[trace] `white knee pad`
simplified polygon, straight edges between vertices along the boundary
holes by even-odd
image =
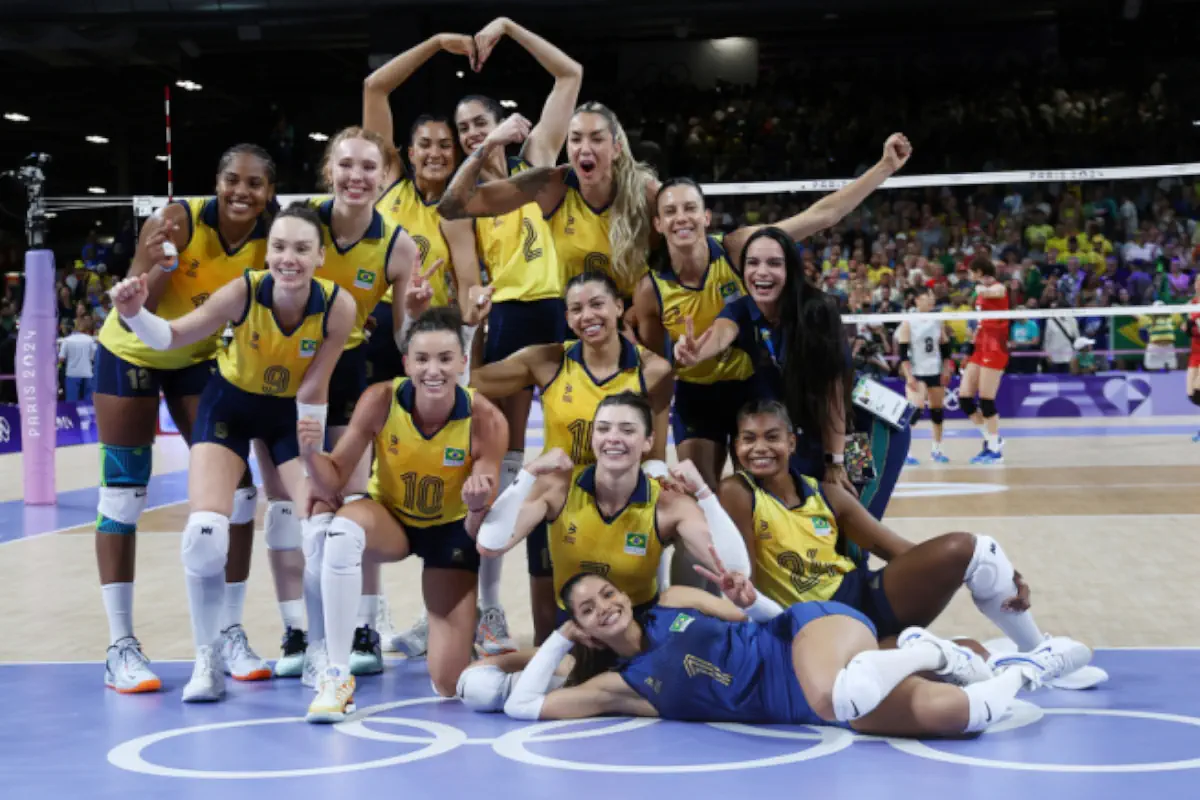
[[[360,525],[343,517],[336,517],[326,534],[324,548],[324,565],[334,572],[352,572],[361,568],[363,554],[365,547],[365,531]]]
[[[1014,567],[996,540],[989,536],[976,534],[975,538],[976,542],[975,551],[964,575],[964,582],[975,600],[987,600],[1002,594],[1011,595],[1014,591]]]
[[[319,573],[319,566],[323,558],[325,536],[334,518],[333,513],[327,512],[303,520],[300,525],[303,552],[307,564],[315,564]]]
[[[847,722],[858,719],[872,712],[884,698],[881,688],[881,681],[870,659],[861,657],[870,653],[855,657],[836,677],[832,693],[832,702],[836,721]]]
[[[293,503],[289,501],[269,501],[265,518],[265,541],[269,550],[295,550],[302,548],[303,542],[301,522],[296,518]]]
[[[515,680],[521,673],[506,673],[497,666],[491,664],[468,668],[461,673],[456,688],[456,696],[471,710],[482,713],[501,712],[508,698]]]
[[[137,523],[147,504],[147,490],[146,486],[132,487],[113,487],[101,486],[99,490],[98,514],[103,518],[124,526],[136,526]]]
[[[213,512],[194,512],[189,515],[188,522],[182,537],[181,550],[181,558],[183,565],[188,573],[197,577],[212,577],[223,573],[226,563],[229,544],[229,518]]]
[[[230,523],[234,525],[253,523],[256,514],[258,490],[253,486],[236,489],[234,497],[233,512],[230,518]]]

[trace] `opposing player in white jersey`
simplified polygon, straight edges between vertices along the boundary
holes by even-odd
[[[948,459],[942,451],[945,387],[953,370],[953,362],[950,357],[949,337],[943,322],[932,316],[903,321],[895,333],[900,355],[900,371],[906,382],[906,394],[909,401],[918,409],[913,421],[914,425],[927,401],[933,432],[931,459],[937,463],[949,463]],[[923,314],[933,311],[935,297],[932,287],[921,288],[915,298],[916,311]],[[920,462],[910,454],[905,463],[914,466]]]

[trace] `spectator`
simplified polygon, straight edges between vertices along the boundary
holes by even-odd
[[[1009,372],[1019,374],[1030,374],[1037,372],[1037,363],[1035,359],[1021,355],[1036,350],[1040,345],[1042,336],[1039,322],[1035,319],[1013,319],[1010,325],[1009,347],[1012,357],[1009,367]],[[1036,299],[1030,298],[1024,306],[1030,310],[1037,310],[1038,304]]]
[[[1086,337],[1078,337],[1073,344],[1075,352],[1070,363],[1070,372],[1074,375],[1090,375],[1103,370],[1107,366],[1101,357],[1097,356],[1093,349],[1095,341]]]
[[[1062,374],[1069,372],[1075,352],[1074,343],[1079,337],[1078,325],[1074,317],[1065,315],[1057,315],[1049,318],[1046,323],[1044,336],[1046,356],[1046,372]]]
[[[65,380],[64,385],[66,402],[78,402],[91,403],[93,388],[93,365],[98,345],[92,335],[93,321],[89,314],[77,318],[75,331],[67,336],[60,342],[58,356],[60,364],[65,362]]]

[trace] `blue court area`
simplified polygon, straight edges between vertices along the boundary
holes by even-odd
[[[1193,680],[1200,671],[1200,650],[1117,650],[1097,652],[1095,663],[1110,671],[1111,681],[1089,692],[1046,691],[1027,696],[1011,717],[975,740],[923,742],[869,738],[838,729],[724,725],[622,719],[529,723],[476,713],[433,696],[422,661],[392,661],[384,675],[359,680],[359,714],[338,726],[310,726],[302,717],[311,695],[297,680],[231,685],[227,700],[213,705],[182,705],[178,693],[191,671],[188,663],[158,663],[165,691],[154,695],[122,696],[100,689],[101,664],[31,664],[0,666],[0,681],[18,714],[0,729],[3,798],[211,798],[234,799],[363,797],[452,798],[491,796],[580,800],[742,796],[815,797],[965,797],[974,800],[1012,800],[1017,797],[1100,798],[1132,797],[1192,798],[1200,785],[1200,697]]]

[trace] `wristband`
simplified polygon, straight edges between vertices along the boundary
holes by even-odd
[[[841,466],[845,463],[844,453],[827,453],[825,456],[825,463],[829,465]]]
[[[134,317],[128,318],[121,314],[121,318],[132,332],[144,343],[155,350],[164,351],[171,349],[173,333],[169,322],[149,311],[143,306]]]
[[[648,478],[659,479],[667,477],[669,473],[666,463],[658,459],[654,459],[646,461],[642,464],[642,468]]]
[[[777,603],[765,595],[761,592],[756,592],[756,597],[755,602],[742,611],[753,621],[758,622],[766,622],[782,614],[783,608]]]

